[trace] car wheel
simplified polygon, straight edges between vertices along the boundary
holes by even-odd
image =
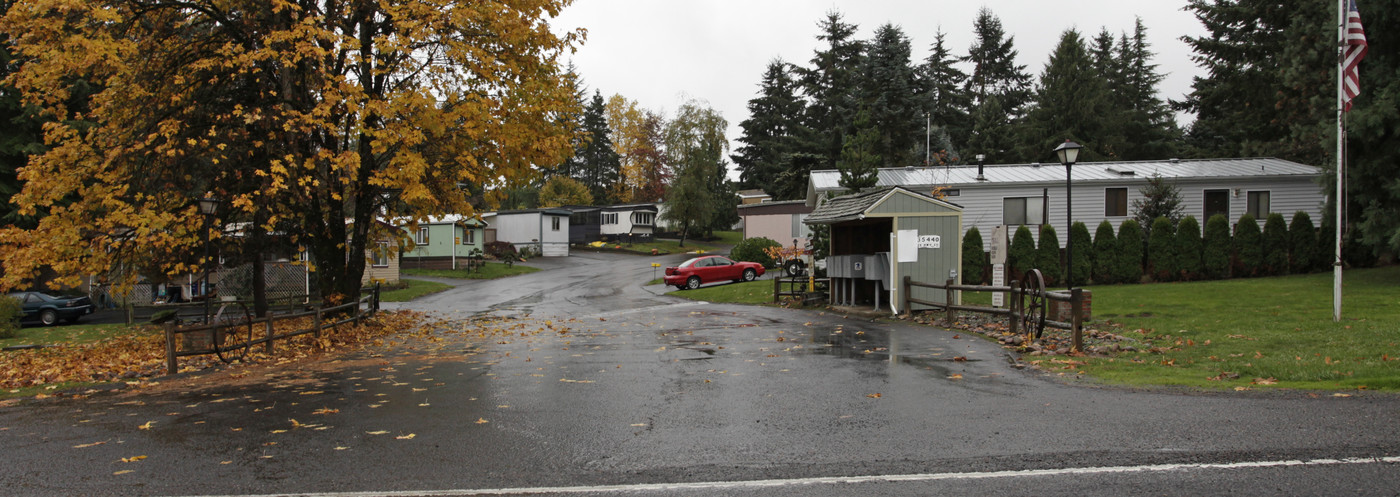
[[[701,284],[701,279],[697,276],[692,276],[687,280],[686,289],[698,289]]]
[[[58,322],[58,316],[55,310],[49,309],[41,310],[40,317],[41,323],[45,326],[52,326]]]
[[[751,269],[746,269],[743,273],[743,281],[754,281],[757,276],[755,270]]]
[[[793,260],[787,262],[784,266],[784,271],[788,276],[793,277],[802,276],[805,272],[805,266],[800,260]]]

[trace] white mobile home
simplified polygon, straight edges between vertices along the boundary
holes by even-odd
[[[539,251],[541,255],[548,257],[569,256],[569,224],[571,211],[557,208],[544,208],[494,212],[483,214],[482,219],[495,229],[488,229],[487,239],[512,243],[519,250],[529,247]]]
[[[1076,163],[1072,168],[1073,218],[1093,231],[1105,219],[1116,227],[1132,216],[1132,202],[1142,199],[1141,190],[1152,176],[1159,175],[1179,189],[1185,214],[1195,216],[1202,225],[1214,214],[1223,214],[1234,223],[1247,211],[1262,223],[1269,213],[1279,213],[1289,217],[1296,211],[1303,211],[1319,221],[1326,198],[1318,182],[1322,171],[1316,167],[1274,158],[1250,158],[1242,159],[1219,159]],[[997,226],[1051,224],[1063,245],[1068,239],[1066,220],[1066,166],[1048,163],[931,168],[891,168],[878,170],[878,187],[899,186],[925,193],[943,186],[946,200],[963,206],[963,231],[976,226],[985,238]],[[812,171],[809,181],[807,204],[814,206],[829,192],[841,193],[838,170]]]

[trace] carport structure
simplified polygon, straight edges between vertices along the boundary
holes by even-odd
[[[908,310],[897,308],[903,297],[900,283],[906,275],[916,281],[941,283],[951,278],[960,283],[962,207],[921,193],[896,186],[836,197],[821,204],[804,220],[808,225],[830,225],[830,246],[826,272],[831,281],[830,302],[841,305],[861,305],[873,303],[876,309],[886,308],[896,313]],[[926,288],[913,288],[911,297],[924,301],[946,303],[946,293]]]

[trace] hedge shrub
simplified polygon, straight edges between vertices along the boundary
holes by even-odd
[[[1034,239],[1028,227],[1022,224],[1014,233],[1008,253],[1008,264],[1014,271],[1014,279],[1023,279],[1024,274],[1036,267],[1036,251]]]
[[[1093,243],[1094,254],[1093,263],[1093,280],[1095,284],[1109,284],[1117,282],[1115,270],[1119,254],[1119,245],[1111,222],[1105,219],[1097,227]]]
[[[1203,243],[1200,226],[1195,216],[1187,216],[1180,221],[1177,227],[1176,238],[1176,259],[1178,266],[1179,278],[1187,281],[1200,279],[1203,270],[1202,257]]]
[[[1202,245],[1202,254],[1203,276],[1208,279],[1224,279],[1231,277],[1231,255],[1233,242],[1230,232],[1230,221],[1222,214],[1215,214],[1207,220],[1203,234]]]
[[[1175,227],[1171,220],[1165,217],[1157,217],[1153,222],[1148,241],[1147,267],[1149,268],[1148,273],[1154,281],[1173,281],[1177,279],[1178,266],[1176,252]]]
[[[1319,270],[1322,266],[1323,259],[1321,258],[1317,240],[1318,235],[1308,213],[1301,211],[1296,211],[1289,226],[1290,271],[1296,273],[1307,273]]]
[[[1288,274],[1289,252],[1288,254],[1289,240],[1287,225],[1282,215],[1278,213],[1270,213],[1266,219],[1262,235],[1262,242],[1261,246],[1263,253],[1262,263],[1260,269],[1260,275],[1281,275]]]
[[[982,237],[979,230],[974,225],[965,234],[962,245],[962,258],[961,271],[963,283],[973,285],[982,284],[984,280],[984,267],[987,261],[987,256],[984,251]]]
[[[499,259],[513,258],[517,257],[517,251],[512,243],[503,241],[497,241],[485,244],[485,253],[489,256]]]
[[[1233,243],[1235,251],[1235,276],[1244,277],[1253,276],[1259,273],[1263,260],[1263,251],[1260,228],[1257,219],[1246,212],[1237,223]]]
[[[765,251],[766,248],[783,246],[778,242],[766,237],[754,237],[745,239],[735,245],[729,254],[730,258],[739,261],[760,263],[764,268],[770,268],[775,267],[776,263]]]
[[[1115,279],[1121,283],[1140,283],[1143,272],[1143,255],[1144,247],[1142,230],[1137,221],[1129,218],[1121,224],[1118,233],[1118,241],[1120,249],[1115,271]]]
[[[1082,222],[1076,222],[1071,225],[1070,238],[1073,249],[1072,265],[1073,285],[1086,285],[1090,279],[1093,268],[1093,259],[1094,253],[1092,241],[1086,225]]]
[[[21,327],[20,320],[23,315],[22,303],[16,298],[4,295],[0,295],[0,339],[12,338],[16,336]]]
[[[1037,267],[1045,278],[1047,285],[1058,284],[1064,281],[1060,246],[1056,232],[1052,225],[1046,224],[1040,227],[1039,242],[1036,252]]]

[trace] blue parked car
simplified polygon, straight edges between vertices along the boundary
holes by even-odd
[[[60,297],[32,291],[10,293],[9,296],[16,299],[21,303],[23,310],[22,321],[30,321],[37,320],[46,327],[56,324],[61,320],[73,324],[83,317],[94,312],[95,308],[88,297]]]

